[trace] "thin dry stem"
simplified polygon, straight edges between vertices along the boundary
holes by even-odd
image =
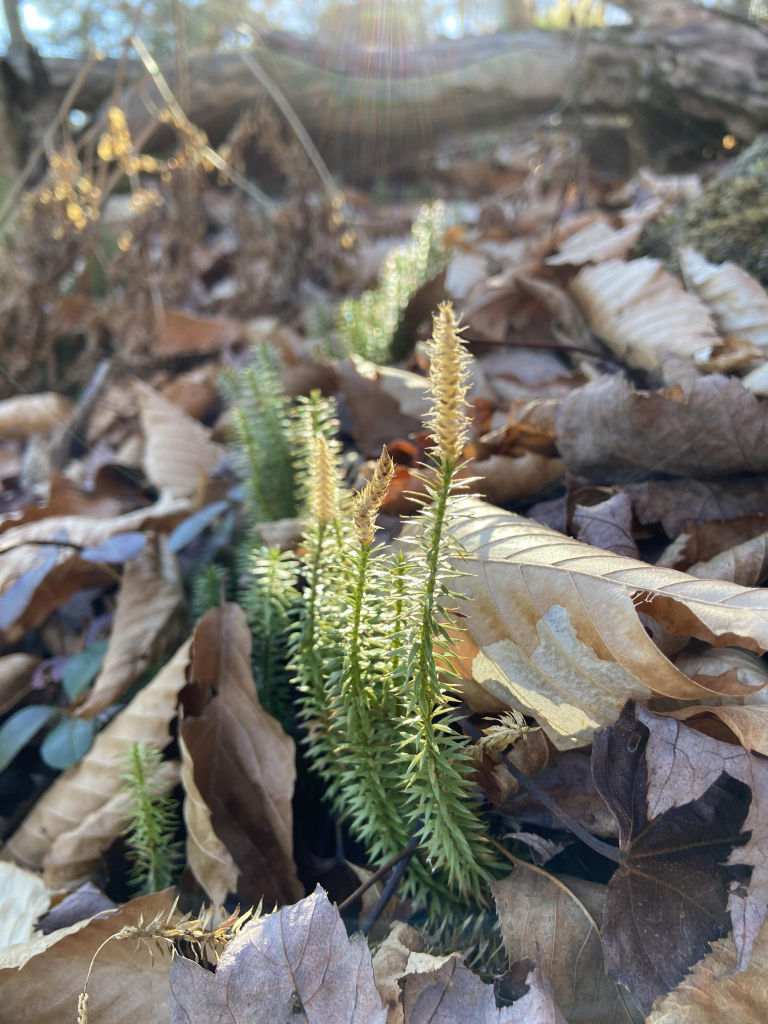
[[[355,497],[353,507],[353,523],[356,535],[361,546],[370,547],[373,543],[375,532],[375,519],[386,496],[390,484],[394,475],[394,465],[386,447],[383,446],[381,455],[377,461],[372,478],[366,485]]]
[[[434,399],[428,420],[435,443],[434,455],[447,463],[454,465],[459,461],[463,448],[469,437],[470,421],[466,412],[468,384],[468,365],[470,360],[460,336],[461,329],[450,302],[440,303],[438,315],[434,317],[433,337],[428,347],[431,359],[430,374],[430,386]]]
[[[313,463],[310,469],[310,479],[309,484],[311,513],[316,522],[321,525],[330,523],[335,517],[337,513],[337,482],[334,461],[326,438],[321,435],[315,438],[313,456]]]

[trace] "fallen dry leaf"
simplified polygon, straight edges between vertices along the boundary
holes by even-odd
[[[713,692],[688,679],[655,646],[636,613],[645,612],[672,634],[692,635],[716,646],[739,645],[762,653],[768,646],[768,599],[766,592],[717,581],[702,581],[584,545],[533,521],[466,497],[458,505],[451,533],[465,548],[465,558],[456,563],[466,575],[460,583],[467,628],[481,651],[473,661],[473,678],[496,697],[536,718],[558,750],[588,743],[595,728],[613,722],[629,697],[648,699],[652,693],[700,701]]]
[[[84,702],[75,712],[82,718],[89,719],[119,700],[150,665],[178,640],[178,629],[174,628],[174,621],[183,605],[184,597],[177,559],[168,549],[166,538],[151,533],[142,552],[125,567],[118,596],[110,639],[102,668]]]
[[[72,926],[0,951],[0,996],[4,1024],[63,1024],[78,1020],[78,1001],[93,955],[105,940],[125,927],[152,920],[158,912],[171,910],[173,895],[167,891],[132,900],[116,913],[84,920]],[[146,947],[137,947],[135,941],[111,941],[102,949],[95,963],[89,982],[89,1020],[97,1024],[168,1024],[169,958],[155,954],[153,962]]]
[[[596,220],[570,236],[560,247],[558,254],[548,257],[544,262],[554,266],[567,265],[580,266],[587,263],[598,263],[627,256],[637,241],[642,230],[642,223],[636,221],[618,230],[613,228],[606,221]]]
[[[186,414],[198,420],[203,420],[216,407],[220,400],[217,382],[221,369],[220,365],[210,362],[178,376],[160,389],[162,395],[183,410]]]
[[[633,516],[631,501],[626,493],[621,492],[612,496],[607,500],[596,505],[576,505],[572,519],[575,535],[583,542],[636,560],[640,556],[631,529]]]
[[[728,520],[712,519],[699,524],[694,520],[688,520],[677,537],[664,551],[657,561],[657,565],[684,571],[697,562],[708,561],[721,553],[759,536],[768,530],[768,515],[758,513],[753,515],[738,516]]]
[[[726,580],[750,587],[762,585],[768,575],[768,533],[764,533],[720,553],[707,560],[696,562],[686,570],[689,574],[702,579],[711,579]]]
[[[16,705],[31,689],[31,681],[34,670],[42,659],[38,656],[21,653],[16,653],[0,657],[0,715],[4,715]]]
[[[717,375],[699,378],[686,394],[678,387],[652,392],[638,392],[619,374],[598,379],[570,393],[563,401],[557,413],[558,448],[570,471],[599,483],[632,479],[644,470],[685,477],[716,477],[741,472],[761,473],[768,470],[768,403],[763,403],[735,379]]]
[[[70,848],[70,834],[77,831],[88,817],[99,811],[117,794],[121,784],[121,766],[127,743],[142,740],[162,750],[170,742],[169,724],[175,716],[178,694],[186,683],[185,669],[189,659],[189,640],[148,685],[139,692],[120,714],[115,717],[97,737],[91,749],[80,762],[63,772],[45,792],[0,852],[0,860],[11,860],[30,869],[39,870],[44,867],[61,882],[65,878],[81,879],[86,870],[78,852]],[[112,831],[101,836],[102,850],[106,848],[118,832]],[[90,852],[85,861],[90,862]]]
[[[170,1024],[205,1024],[225,1018],[233,1024],[293,1024],[297,999],[305,1018],[321,1024],[338,1024],[344,1020],[354,1024],[385,1024],[385,1012],[374,983],[370,952],[364,938],[359,933],[350,940],[337,910],[330,902],[319,886],[311,896],[251,923],[228,946],[214,973],[183,957],[174,958],[170,972],[171,1002]]]
[[[96,518],[112,518],[119,515],[124,509],[120,500],[104,495],[85,494],[75,482],[62,474],[56,472],[51,479],[46,501],[42,504],[33,503],[21,509],[0,515],[0,533],[4,533],[10,528],[53,516],[83,515]]]
[[[427,943],[422,934],[405,922],[397,921],[392,924],[388,934],[378,947],[373,957],[372,964],[376,987],[387,1011],[386,1024],[403,1024],[403,1009],[401,997],[400,978],[405,974],[409,957],[412,952],[423,952]]]
[[[466,475],[476,479],[471,486],[472,491],[481,494],[495,504],[505,504],[536,496],[542,488],[562,474],[565,470],[565,463],[560,459],[527,451],[516,457],[504,455],[492,455],[487,459],[471,462],[466,468]]]
[[[763,1024],[768,1017],[768,925],[763,927],[753,947],[749,965],[745,971],[738,971],[735,944],[732,936],[713,943],[711,949],[674,990],[657,1003],[645,1024]]]
[[[46,392],[37,394],[23,394],[0,401],[0,437],[4,440],[16,438],[23,439],[36,434],[46,434],[65,425],[75,407],[71,401],[56,393]]]
[[[768,875],[763,851],[768,837],[765,803],[768,786],[768,767],[735,745],[722,742],[629,703],[614,726],[596,733],[591,764],[598,788],[619,819],[621,863],[607,886],[602,940],[608,974],[628,988],[647,1015],[655,1000],[677,986],[693,965],[707,953],[710,942],[727,935],[733,924],[741,968],[749,962],[749,952],[765,916]]]
[[[684,291],[682,284],[664,269],[658,260],[647,256],[627,262],[612,259],[594,266],[584,267],[569,285],[571,293],[580,305],[592,330],[604,341],[619,358],[636,368],[652,370],[668,356],[692,357],[698,352],[714,346],[719,340],[711,315],[705,305],[696,297]]]
[[[64,897],[39,919],[35,929],[46,935],[63,928],[69,927],[106,910],[115,910],[118,906],[111,900],[92,882],[86,882]]]
[[[243,339],[243,325],[237,320],[226,318],[207,318],[196,316],[178,310],[164,309],[161,328],[153,347],[153,354],[161,358],[210,353],[229,347]]]
[[[688,677],[722,693],[727,693],[730,687],[736,684],[749,687],[756,691],[762,689],[768,681],[768,664],[755,654],[738,647],[726,647],[722,648],[709,648],[699,651],[685,649],[675,657],[675,664]],[[750,699],[748,694],[744,699]]]
[[[185,717],[180,731],[194,769],[194,780],[199,796],[209,809],[212,828],[231,855],[240,874],[237,891],[251,905],[263,898],[269,903],[292,903],[303,895],[293,859],[292,804],[295,776],[295,745],[279,723],[260,707],[250,663],[251,635],[244,612],[234,603],[207,612],[195,628],[189,674],[189,702],[185,693]]]
[[[354,436],[366,457],[377,457],[383,444],[389,444],[396,438],[405,438],[421,429],[421,419],[403,413],[397,400],[383,390],[380,378],[363,376],[351,359],[342,361],[337,367],[340,389],[352,421]]]
[[[702,480],[653,480],[642,483],[627,485],[625,489],[631,498],[636,516],[642,524],[660,523],[669,538],[676,538],[687,522],[692,521],[700,524],[715,520],[729,520],[737,517],[768,512],[768,476],[744,475],[724,478],[718,481]]]
[[[35,922],[50,909],[53,894],[38,875],[10,863],[0,863],[0,949],[25,942],[32,938]]]
[[[505,946],[510,962],[530,958],[537,962],[549,980],[558,1006],[569,1024],[616,1024],[642,1021],[642,1016],[605,972],[600,934],[605,886],[566,876],[556,877],[522,861],[511,875],[491,885]]]
[[[737,339],[749,341],[764,348],[768,348],[768,295],[760,283],[746,271],[734,263],[713,264],[693,249],[683,248],[679,254],[680,266],[686,283],[711,309],[720,333]]]
[[[226,449],[210,440],[210,431],[150,386],[140,381],[135,381],[133,386],[137,389],[142,427],[145,436],[144,467],[149,482],[173,497],[202,500],[209,477],[224,455]]]

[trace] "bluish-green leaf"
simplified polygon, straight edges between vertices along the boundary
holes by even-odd
[[[91,720],[87,721],[77,718],[65,717],[48,733],[40,747],[40,754],[43,761],[51,767],[63,770],[80,760],[90,748],[95,732],[95,723]]]
[[[9,717],[0,729],[0,772],[4,769],[27,743],[34,737],[41,728],[61,714],[60,708],[42,705],[33,705],[21,709]]]
[[[184,548],[201,533],[223,512],[229,507],[229,503],[225,501],[219,501],[205,507],[182,521],[171,533],[168,542],[168,550],[174,554]]]
[[[71,703],[90,685],[101,669],[109,642],[106,638],[90,644],[80,652],[72,656],[65,666],[62,672],[62,684]]]

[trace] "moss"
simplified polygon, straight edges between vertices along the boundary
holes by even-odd
[[[682,246],[692,246],[713,262],[733,261],[756,276],[764,285],[768,285],[768,134],[758,136],[754,143],[707,184],[698,198],[663,220],[648,226],[641,237],[637,255],[649,255],[661,258],[670,269],[677,270],[676,250]]]

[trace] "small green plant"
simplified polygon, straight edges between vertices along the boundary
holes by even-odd
[[[443,203],[438,202],[422,208],[412,227],[412,239],[410,243],[390,250],[381,269],[379,288],[367,291],[357,298],[346,300],[337,308],[336,331],[344,351],[354,353],[379,364],[390,362],[392,342],[402,314],[416,291],[439,272],[445,264],[444,225],[445,210]]]
[[[271,351],[265,343],[254,347],[252,364],[242,369],[222,374],[223,391],[232,407],[231,441],[236,461],[246,489],[246,511],[252,522],[266,522],[296,515],[294,467],[292,449],[289,402],[277,372]]]
[[[176,809],[173,800],[162,792],[158,782],[163,762],[162,754],[158,749],[142,740],[128,745],[123,766],[121,792],[126,797],[128,806],[128,823],[124,831],[129,858],[133,863],[130,878],[137,893],[146,894],[162,890],[173,883],[182,860],[181,845],[174,841],[176,826]]]
[[[212,608],[219,607],[222,602],[222,594],[226,597],[228,574],[225,568],[216,564],[212,563],[192,579],[190,607],[192,618],[196,621]]]

